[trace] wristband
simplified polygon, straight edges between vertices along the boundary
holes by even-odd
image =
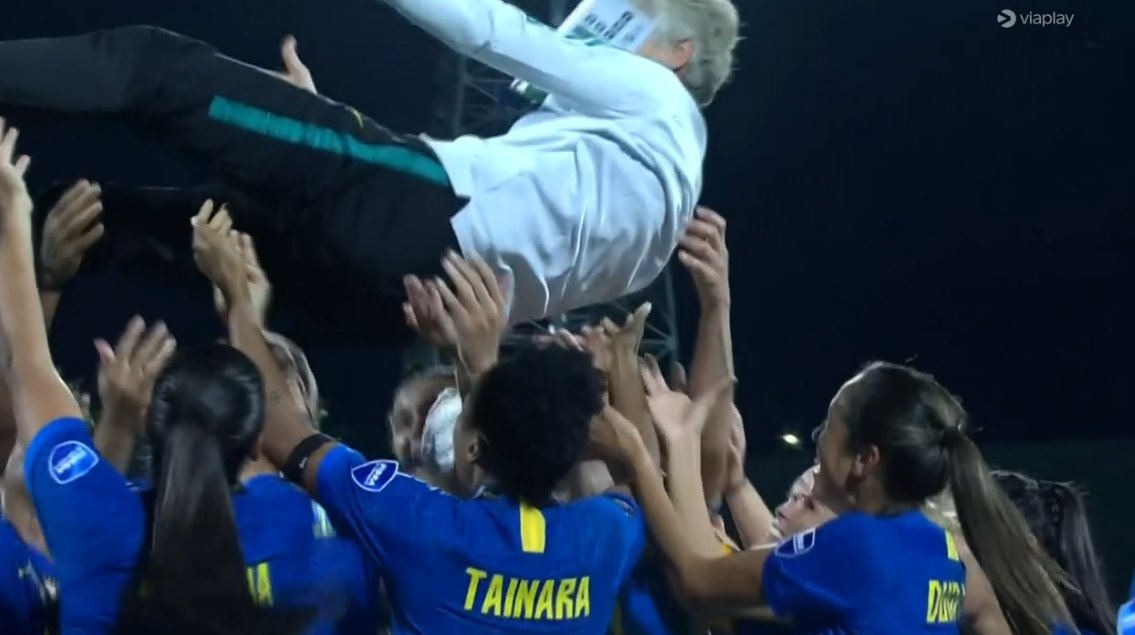
[[[333,442],[333,438],[321,433],[317,433],[309,436],[299,443],[291,453],[281,471],[285,478],[299,485],[304,486],[304,472],[309,459],[314,453],[325,445]]]

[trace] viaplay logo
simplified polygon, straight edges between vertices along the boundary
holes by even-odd
[[[1009,9],[1004,9],[997,16],[997,21],[1000,27],[1008,29],[1018,25],[1024,26],[1047,27],[1051,26],[1070,27],[1076,15],[1053,12],[1035,13],[1037,12],[1018,13]]]

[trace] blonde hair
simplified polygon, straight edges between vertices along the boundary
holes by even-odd
[[[685,72],[683,81],[699,106],[708,106],[722,87],[729,81],[734,69],[734,51],[739,40],[740,18],[732,0],[637,0],[638,4],[651,13],[659,23],[657,36],[672,44],[692,40],[695,49]]]

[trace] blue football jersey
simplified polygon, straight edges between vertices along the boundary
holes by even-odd
[[[123,593],[133,581],[134,568],[143,545],[146,516],[140,497],[131,490],[125,478],[95,451],[88,426],[78,418],[65,418],[54,421],[41,430],[30,443],[25,458],[25,479],[36,509],[53,562],[60,595],[66,599],[60,603],[59,619],[61,630],[69,635],[104,635],[115,625]]]
[[[317,605],[320,611],[312,633],[334,633],[336,625],[342,633],[376,633],[378,628],[378,576],[374,568],[354,543],[336,536],[324,510],[304,492],[277,475],[265,474],[249,479],[232,499],[251,589],[260,605],[289,607]]]
[[[1117,631],[1119,635],[1135,635],[1135,597],[1133,599],[1121,606],[1119,610],[1117,621]]]
[[[692,623],[680,602],[674,595],[667,575],[665,562],[649,551],[636,565],[631,576],[619,593],[618,602],[609,633],[611,635],[684,635],[690,632]]]
[[[952,536],[917,511],[889,517],[878,517],[857,513],[844,515],[821,526],[786,539],[771,554],[762,571],[765,599],[776,615],[792,619],[797,633],[830,635],[860,633],[876,635],[913,635],[919,633],[958,633],[965,588],[965,571]]]
[[[15,635],[42,635],[55,619],[55,613],[58,609],[58,589],[51,563],[45,556],[23,542],[13,526],[0,516],[0,624],[4,625],[3,632]]]
[[[318,474],[318,497],[341,536],[355,539],[380,567],[394,612],[394,633],[460,633],[464,635],[512,633],[604,634],[610,624],[617,594],[642,552],[645,538],[641,514],[632,500],[618,496],[601,496],[560,506],[534,507],[504,498],[457,499],[401,472],[394,461],[371,461],[342,445],[325,455]]]

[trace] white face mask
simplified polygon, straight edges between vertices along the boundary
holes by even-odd
[[[446,388],[439,395],[427,414],[422,436],[422,453],[424,461],[444,476],[453,473],[455,461],[454,434],[457,421],[461,413],[463,404],[459,391],[455,388]]]
[[[642,12],[629,0],[583,0],[558,28],[557,32],[570,39],[611,46],[633,52],[637,52],[655,31],[655,20]],[[547,94],[520,80],[512,82],[512,89],[533,102],[543,101]]]

